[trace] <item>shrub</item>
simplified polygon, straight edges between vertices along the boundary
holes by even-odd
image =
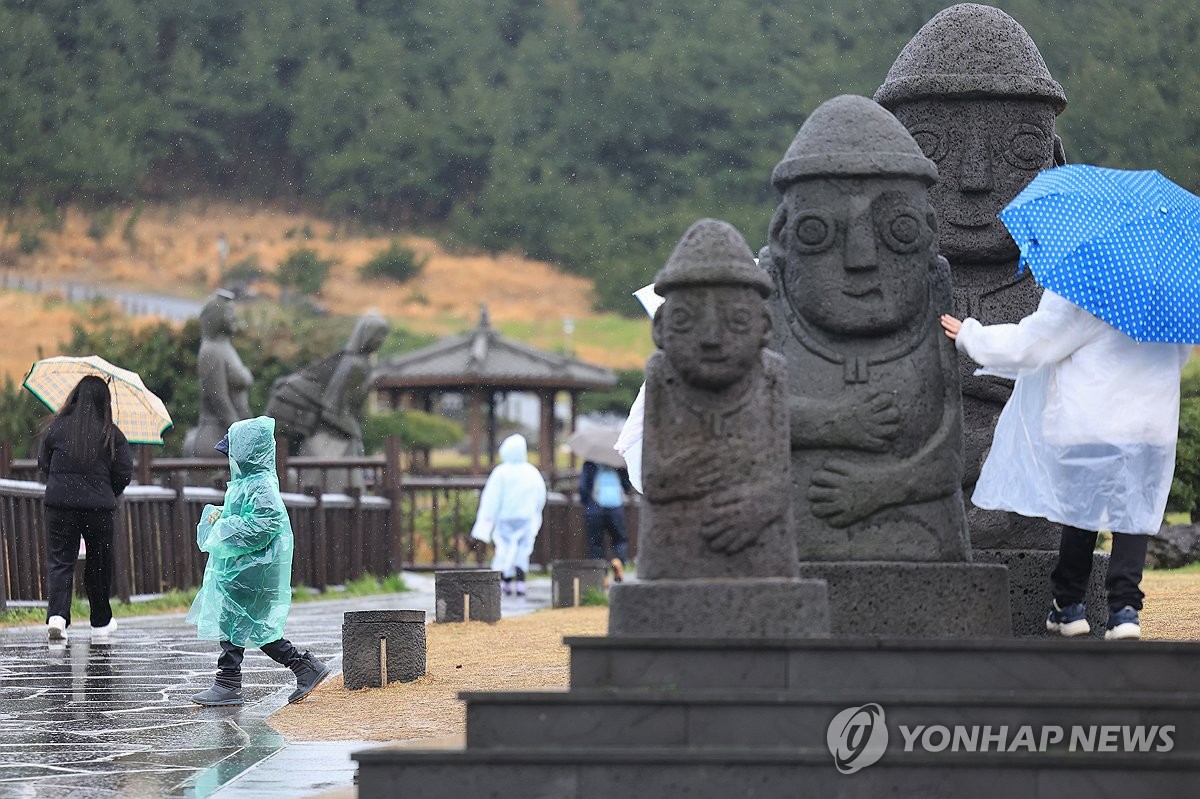
[[[1188,513],[1193,522],[1200,521],[1200,397],[1184,397],[1181,402],[1175,472],[1168,500],[1167,511],[1175,513]]]
[[[301,294],[308,295],[318,294],[333,267],[337,264],[337,259],[322,259],[316,251],[310,248],[300,248],[295,250],[280,264],[276,273],[276,280],[281,287],[293,289]]]
[[[393,241],[388,248],[375,255],[360,268],[360,273],[364,278],[373,279],[378,278],[391,280],[400,283],[405,282],[418,275],[426,262],[428,257],[420,257],[412,250]]]
[[[115,218],[115,212],[110,208],[103,208],[90,217],[87,234],[92,240],[101,241],[106,237],[112,228]]]
[[[383,448],[385,439],[389,436],[398,436],[406,449],[434,449],[453,445],[459,442],[464,434],[463,428],[457,423],[439,416],[412,409],[370,415],[362,425],[364,448],[367,452],[378,452]]]

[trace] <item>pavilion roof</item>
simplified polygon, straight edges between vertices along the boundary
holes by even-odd
[[[453,389],[476,386],[498,389],[523,389],[534,388],[604,390],[616,385],[616,374],[611,370],[559,354],[545,351],[504,337],[491,326],[485,305],[481,310],[479,324],[472,330],[448,337],[416,351],[380,359],[373,374],[373,387],[378,388],[430,388]]]

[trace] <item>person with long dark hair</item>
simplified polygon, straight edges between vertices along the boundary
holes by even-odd
[[[82,537],[86,547],[84,582],[90,606],[90,622],[94,635],[108,635],[116,629],[110,602],[113,561],[114,516],[117,500],[131,480],[133,467],[129,442],[112,421],[111,397],[107,381],[97,376],[83,376],[43,435],[38,454],[38,467],[46,477],[44,508],[48,541],[47,620],[49,640],[65,640],[71,619],[74,571]]]

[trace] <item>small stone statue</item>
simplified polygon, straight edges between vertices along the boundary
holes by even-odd
[[[248,398],[253,379],[232,344],[231,337],[236,327],[232,294],[219,289],[204,305],[200,314],[201,343],[198,354],[199,402],[199,423],[187,433],[183,446],[183,456],[202,458],[220,457],[212,447],[223,438],[232,422],[251,418]]]
[[[267,414],[278,418],[287,435],[301,437],[300,455],[329,458],[364,455],[360,424],[370,387],[371,357],[381,346],[390,329],[389,322],[377,314],[367,314],[359,319],[344,349],[332,356],[276,381],[268,401]],[[360,469],[326,469],[323,481],[321,470],[307,470],[302,479],[305,485],[322,485],[326,491],[338,492],[350,487],[363,488],[364,482]]]
[[[986,325],[1016,322],[1036,310],[1041,292],[1028,271],[1017,273],[1018,248],[997,215],[1041,170],[1066,163],[1062,143],[1055,131],[1055,119],[1068,102],[1061,86],[1052,79],[1040,52],[1023,27],[1005,12],[987,5],[961,4],[943,10],[927,22],[900,53],[874,98],[905,125],[926,156],[937,163],[939,179],[928,191],[939,220],[939,252],[950,261],[956,318],[974,317]],[[964,491],[968,500],[994,433],[996,421],[1013,388],[1011,380],[974,373],[979,366],[963,353],[959,357],[964,410]],[[1035,544],[1057,547],[1057,524],[1004,518],[1010,514],[981,511],[968,504],[972,543],[976,546]]]
[[[655,280],[655,290],[666,299],[653,321],[653,338],[659,349],[647,362],[643,464],[645,504],[638,562],[638,578],[796,577],[798,569],[787,476],[788,452],[783,359],[764,347],[772,325],[764,300],[772,286],[767,275],[759,268],[742,236],[727,222],[704,219],[690,227]]]
[[[951,304],[948,265],[937,254],[937,221],[926,190],[937,178],[937,169],[893,116],[868,98],[845,95],[826,101],[809,116],[773,173],[773,183],[783,196],[771,223],[766,268],[776,284],[770,302],[779,329],[778,345],[787,362],[794,511],[801,561],[966,561],[970,555],[961,492],[962,424],[957,355],[940,334],[937,318]]]

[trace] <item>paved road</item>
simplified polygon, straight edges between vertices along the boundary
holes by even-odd
[[[85,622],[65,645],[50,647],[42,626],[0,629],[0,799],[297,799],[352,784],[354,770],[349,753],[371,745],[340,742],[289,745],[264,720],[284,704],[295,683],[291,673],[255,650],[247,653],[243,676],[247,704],[239,708],[203,709],[189,702],[189,696],[211,684],[218,646],[194,639],[194,628],[175,615],[124,619],[110,643],[93,642]],[[406,582],[416,590],[405,594],[295,604],[284,635],[340,670],[342,613],[351,609],[423,609],[431,621],[434,614],[433,579],[427,575],[405,574]],[[549,581],[533,581],[529,598],[504,597],[502,612],[509,617],[550,605]]]

